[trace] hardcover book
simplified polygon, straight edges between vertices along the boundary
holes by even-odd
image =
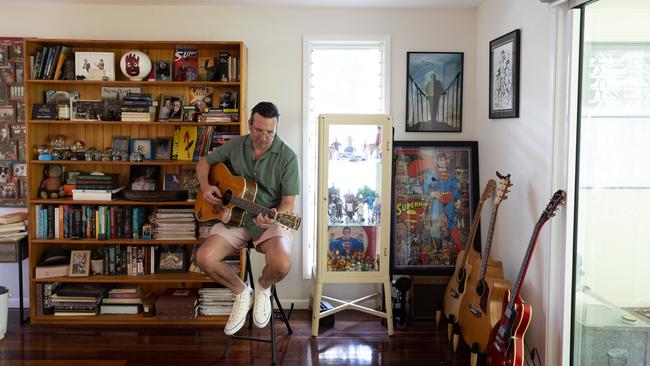
[[[198,78],[198,49],[190,49],[182,48],[180,49],[175,49],[174,58],[173,81],[196,81]]]

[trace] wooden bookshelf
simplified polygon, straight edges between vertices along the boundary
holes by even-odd
[[[30,223],[36,222],[36,205],[94,205],[187,208],[193,207],[194,202],[149,202],[115,199],[111,201],[73,200],[69,197],[56,199],[40,199],[37,194],[46,168],[51,164],[59,164],[67,171],[118,173],[120,177],[120,185],[128,185],[130,166],[145,165],[160,166],[161,177],[168,173],[179,173],[182,168],[189,169],[196,165],[196,161],[164,160],[150,160],[141,162],[66,160],[46,161],[38,160],[38,147],[49,142],[54,135],[65,135],[67,146],[77,140],[83,141],[87,148],[94,147],[102,151],[112,145],[112,136],[128,136],[132,138],[151,138],[173,136],[175,127],[184,125],[201,126],[210,126],[225,134],[240,134],[246,132],[246,84],[247,52],[244,43],[236,41],[213,42],[197,41],[80,40],[74,39],[47,39],[29,38],[24,40],[24,55],[27,60],[45,47],[65,45],[77,52],[114,52],[115,81],[65,80],[43,80],[31,78],[30,62],[25,62],[25,109],[27,133],[25,146],[30,198],[28,202]],[[159,101],[161,95],[182,95],[186,106],[190,87],[212,87],[214,106],[229,92],[237,95],[239,122],[217,122],[159,121],[146,122],[43,120],[32,119],[33,104],[44,104],[44,92],[49,90],[78,92],[80,100],[100,100],[102,87],[139,87],[141,92],[150,94]],[[45,250],[54,246],[66,250],[94,249],[110,245],[123,245],[152,246],[160,244],[184,244],[189,254],[192,245],[200,244],[202,240],[112,239],[108,240],[86,239],[48,239],[36,238],[36,226],[32,223],[29,227],[30,283],[30,314],[33,324],[97,324],[102,325],[119,324],[208,325],[225,323],[227,316],[206,317],[202,315],[191,321],[170,321],[139,315],[105,315],[74,317],[63,317],[37,314],[35,294],[37,285],[52,282],[72,283],[137,284],[141,285],[143,293],[151,292],[155,295],[161,294],[168,287],[200,287],[205,284],[214,284],[213,280],[204,275],[190,272],[149,274],[140,276],[118,275],[92,275],[84,277],[60,277],[41,279],[34,279],[34,269]],[[178,48],[198,48],[199,57],[213,57],[217,66],[220,52],[227,52],[240,60],[238,81],[131,81],[122,74],[119,64],[122,55],[133,50],[140,50],[147,54],[152,62],[159,60],[171,61],[173,67],[174,51]]]

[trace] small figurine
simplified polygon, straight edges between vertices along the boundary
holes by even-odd
[[[39,187],[39,196],[44,199],[49,198],[57,198],[64,197],[64,187],[62,183],[62,166],[55,164],[51,164],[46,167],[44,171],[44,178]]]
[[[38,156],[38,160],[52,160],[52,150],[50,145],[48,144],[43,144],[38,147],[38,151],[39,155]]]

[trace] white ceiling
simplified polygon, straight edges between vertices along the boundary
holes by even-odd
[[[482,0],[36,0],[6,1],[2,0],[0,3],[30,3],[53,4],[83,4],[128,5],[149,5],[153,6],[170,5],[216,5],[239,6],[274,6],[319,7],[354,7],[369,8],[373,7],[388,8],[415,8],[438,7],[477,7]]]

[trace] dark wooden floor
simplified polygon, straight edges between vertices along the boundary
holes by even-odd
[[[206,328],[99,327],[41,326],[27,325],[21,328],[18,323],[18,311],[10,309],[8,333],[0,343],[0,365],[76,366],[81,365],[109,366],[136,365],[176,366],[227,365],[270,365],[271,345],[238,340],[232,343],[229,360],[222,358],[226,338],[222,326],[214,329]],[[310,313],[295,310],[290,321],[295,333],[288,337],[284,324],[276,321],[278,365],[469,365],[469,352],[466,348],[454,354],[446,335],[446,323],[436,327],[433,320],[416,320],[403,329],[396,328],[394,337],[388,337],[378,318],[354,311],[348,311],[337,314],[335,326],[326,328],[322,327],[318,337],[311,337],[311,324]],[[265,337],[270,334],[268,328],[260,330],[253,332]]]

